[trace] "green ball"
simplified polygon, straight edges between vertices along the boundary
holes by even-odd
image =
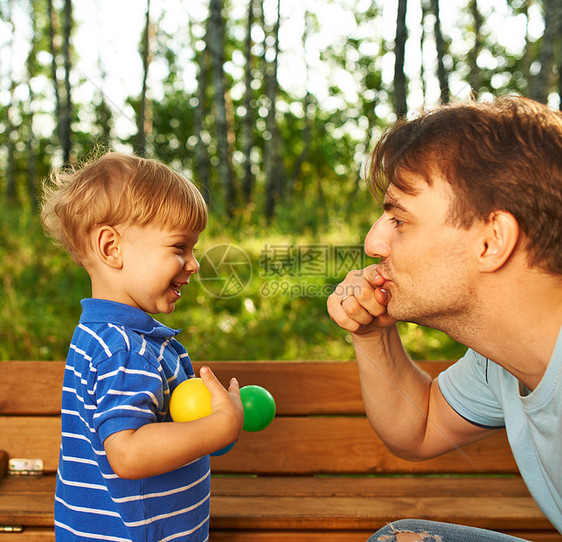
[[[263,430],[273,421],[276,411],[275,401],[271,393],[262,387],[255,385],[249,385],[241,388],[240,393],[242,402],[244,409],[244,417],[243,430],[251,432],[255,432]]]

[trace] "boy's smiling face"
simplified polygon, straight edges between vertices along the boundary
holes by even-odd
[[[173,312],[176,302],[181,298],[181,288],[189,283],[190,277],[199,270],[199,264],[193,252],[199,236],[199,232],[171,229],[154,225],[145,226],[128,226],[119,230],[122,265],[118,277],[120,287],[119,291],[114,291],[114,295],[119,298],[113,300],[139,308],[148,313],[152,314]]]

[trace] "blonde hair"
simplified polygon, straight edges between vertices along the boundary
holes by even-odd
[[[67,250],[76,263],[83,265],[89,249],[88,235],[96,226],[104,224],[113,226],[122,225],[144,226],[150,224],[157,224],[170,229],[181,229],[201,232],[207,225],[207,207],[201,194],[194,184],[159,161],[132,156],[117,152],[109,152],[79,168],[54,170],[44,185],[44,199],[41,215],[44,230],[59,244]]]

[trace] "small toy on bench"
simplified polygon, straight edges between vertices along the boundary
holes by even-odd
[[[179,422],[190,421],[211,415],[211,395],[201,378],[191,378],[179,384],[172,394],[169,405],[170,414],[173,420]],[[241,388],[240,393],[244,411],[244,419],[243,430],[250,432],[255,432],[263,430],[273,421],[276,411],[275,401],[271,393],[261,386],[249,385]],[[216,456],[224,455],[234,446],[234,442],[210,455]]]
[[[273,397],[270,392],[261,386],[253,385],[248,385],[241,388],[240,393],[241,399],[244,409],[244,417],[243,430],[250,432],[255,432],[263,430],[273,421],[276,411],[276,405]]]

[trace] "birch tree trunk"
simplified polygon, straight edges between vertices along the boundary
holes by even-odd
[[[62,146],[61,135],[62,130],[61,125],[61,101],[59,89],[57,61],[57,52],[55,44],[56,32],[56,27],[55,14],[53,7],[52,0],[47,0],[47,11],[49,22],[49,49],[51,56],[51,74],[55,99],[55,120],[57,128],[56,132],[60,143]]]
[[[483,42],[481,30],[482,24],[482,17],[479,10],[477,0],[470,0],[470,10],[472,15],[474,27],[474,43],[469,55],[469,63],[470,67],[469,82],[473,95],[476,95],[479,91],[481,84],[481,80],[480,69],[477,62],[481,51]]]
[[[203,188],[202,193],[208,205],[211,201],[210,169],[209,166],[209,154],[205,137],[204,119],[208,109],[207,98],[209,54],[208,35],[205,35],[205,48],[199,53],[199,69],[197,77],[197,83],[198,87],[197,91],[198,103],[194,113],[194,118],[195,132],[197,139],[195,150],[196,157],[195,161],[196,165],[196,174]]]
[[[243,152],[244,156],[243,173],[243,193],[245,204],[251,200],[254,183],[254,176],[252,172],[252,150],[254,146],[254,129],[253,94],[252,85],[253,77],[252,72],[253,66],[252,43],[252,27],[254,23],[254,0],[249,0],[248,7],[247,30],[245,45],[245,93],[244,100],[245,114],[243,118]],[[261,3],[263,0],[257,0]]]
[[[100,89],[97,93],[99,100],[95,107],[96,119],[96,123],[99,129],[99,133],[98,140],[105,149],[109,149],[111,145],[111,134],[113,121],[111,110],[106,100],[104,90],[105,88],[106,74],[100,54],[98,58],[98,63],[100,71]]]
[[[219,165],[218,169],[224,192],[225,212],[228,217],[232,217],[235,204],[235,191],[233,174],[229,149],[228,124],[226,102],[226,89],[224,71],[224,27],[222,19],[222,10],[223,4],[222,0],[210,0],[210,13],[207,44],[211,49],[214,89],[214,106],[216,118]]]
[[[441,103],[444,104],[448,103],[450,99],[450,92],[448,80],[448,75],[444,65],[445,45],[441,30],[439,6],[439,0],[431,0],[431,4],[435,20],[434,23],[434,34],[437,56],[437,71],[440,88],[440,93]]]
[[[275,205],[278,199],[282,196],[284,189],[284,174],[281,161],[281,141],[278,124],[276,119],[277,111],[277,104],[278,82],[277,78],[279,47],[280,7],[280,0],[277,0],[277,17],[273,31],[273,58],[272,62],[266,65],[266,91],[269,103],[269,109],[266,121],[270,138],[267,142],[266,148],[269,158],[267,161],[266,178],[266,200],[265,215],[268,221],[272,219],[275,213]]]
[[[545,103],[552,88],[553,78],[553,67],[555,64],[555,52],[558,44],[558,51],[560,51],[562,26],[562,2],[559,0],[544,0],[544,19],[545,25],[543,37],[542,48],[539,59],[541,66],[540,71],[531,82],[530,95],[536,100]],[[560,61],[558,65],[560,68]]]
[[[428,4],[428,0],[422,0],[421,5],[421,25],[422,29],[420,41],[420,55],[421,59],[420,66],[420,75],[422,91],[422,109],[425,109],[426,105],[427,91],[427,87],[424,61],[426,40],[427,34],[425,28],[425,24],[430,8]]]
[[[16,195],[15,152],[16,128],[13,121],[15,106],[15,91],[17,84],[15,80],[13,68],[13,61],[15,45],[15,27],[12,21],[12,3],[10,0],[6,7],[7,21],[9,21],[10,34],[8,40],[8,48],[11,53],[7,59],[7,72],[10,78],[10,85],[9,89],[10,101],[5,110],[5,116],[4,120],[5,130],[4,138],[6,143],[7,158],[6,159],[6,195],[9,201],[16,201]]]
[[[312,103],[312,97],[309,91],[309,66],[305,55],[305,96],[303,101],[304,117],[305,124],[302,136],[303,147],[297,158],[292,176],[290,177],[288,190],[291,197],[293,195],[296,182],[300,176],[303,164],[308,156],[311,144],[312,132],[312,122],[310,116],[310,107]],[[303,50],[307,51],[307,41],[310,31],[310,22],[311,14],[307,11],[305,14],[305,24],[302,39]]]
[[[33,88],[31,81],[35,74],[35,67],[37,35],[37,26],[35,14],[35,4],[32,0],[30,3],[30,25],[32,29],[32,38],[28,55],[26,60],[27,78],[27,86],[29,98],[25,108],[26,123],[28,132],[26,139],[27,161],[27,190],[33,206],[37,208],[39,204],[39,198],[37,192],[36,182],[37,172],[37,161],[36,140],[34,132],[34,113],[33,106],[35,99]]]
[[[523,14],[526,20],[525,37],[525,45],[524,54],[522,60],[522,70],[524,75],[527,82],[527,89],[529,92],[531,81],[530,68],[532,61],[532,44],[529,29],[529,8],[531,0],[524,0],[522,6],[523,10]]]
[[[407,112],[407,84],[404,69],[405,51],[405,47],[407,36],[406,18],[407,0],[398,0],[397,22],[396,26],[395,49],[394,89],[394,96],[395,112],[398,117],[404,116]]]
[[[70,40],[72,25],[72,0],[65,0],[64,11],[65,15],[65,19],[63,35],[64,82],[64,100],[60,111],[61,115],[61,121],[60,125],[61,131],[61,144],[63,152],[63,159],[64,163],[69,163],[71,155],[71,128],[72,112],[71,89],[70,81],[71,61]]]
[[[150,0],[146,0],[145,26],[143,31],[142,40],[141,54],[143,69],[143,75],[141,92],[137,117],[137,130],[135,152],[140,156],[146,156],[147,146],[146,136],[147,130],[146,121],[147,99],[147,82],[150,59],[149,49],[150,43],[149,37],[150,29]]]
[[[559,110],[562,111],[562,62],[559,62],[558,67],[558,86],[559,106]]]
[[[51,73],[55,98],[55,113],[58,139],[62,150],[63,162],[67,164],[70,160],[71,148],[71,120],[72,110],[70,76],[71,64],[70,38],[72,26],[72,4],[71,0],[65,0],[64,8],[65,16],[65,20],[63,32],[62,48],[64,67],[64,91],[61,96],[60,84],[58,76],[58,65],[57,58],[58,52],[55,43],[58,23],[59,19],[53,8],[52,0],[47,0],[47,11],[49,22],[49,46],[51,57]]]

